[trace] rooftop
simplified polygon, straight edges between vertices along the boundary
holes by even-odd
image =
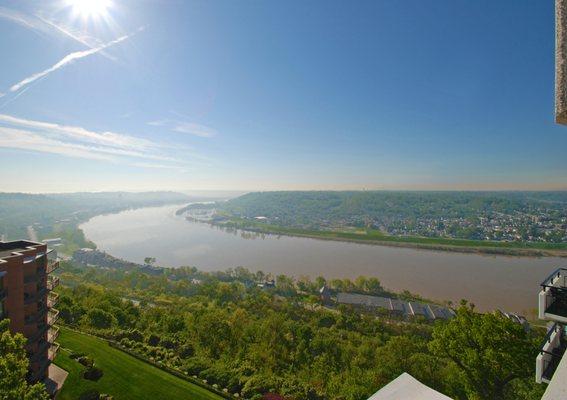
[[[428,387],[420,382],[408,373],[403,373],[369,398],[368,400],[408,400],[412,399],[427,400],[450,400],[452,399]]]
[[[41,244],[39,243],[28,241],[13,241],[11,242],[0,242],[0,259],[6,258],[12,255],[12,253],[26,250],[30,247],[37,246]]]

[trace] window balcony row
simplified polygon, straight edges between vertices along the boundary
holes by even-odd
[[[55,309],[49,309],[48,314],[47,323],[49,326],[53,326],[59,318],[59,311]]]
[[[39,344],[35,351],[34,351],[30,354],[29,355],[30,362],[32,363],[40,361],[45,355],[45,353],[50,346],[50,343],[46,341],[43,341],[39,343]]]
[[[54,326],[49,328],[47,336],[47,341],[52,344],[56,341],[59,335],[59,328]]]
[[[38,290],[34,293],[25,293],[24,296],[24,304],[27,305],[39,302],[41,300],[46,296],[47,292],[47,288],[43,288],[39,290]]]
[[[58,343],[52,343],[48,350],[48,359],[52,362],[55,358],[60,346]]]
[[[60,264],[60,263],[58,259],[56,260],[52,260],[54,261],[49,260],[47,266],[47,274],[50,274],[59,268]]]
[[[541,283],[541,290],[539,294],[538,308],[539,314],[539,318],[561,323],[567,323],[567,268],[559,268],[550,275],[549,275],[547,279]]]
[[[565,338],[565,328],[559,324],[555,324],[549,329],[544,342],[536,359],[536,383],[549,383],[551,380],[564,354],[567,347],[567,342]]]
[[[39,268],[35,273],[24,277],[24,284],[36,283],[40,282],[46,277],[47,273],[47,269],[43,268]]]
[[[59,300],[59,294],[54,292],[49,292],[47,300],[47,305],[49,309],[53,308],[58,304]]]
[[[51,291],[53,290],[59,285],[60,281],[59,277],[50,276],[47,283],[47,289]]]
[[[44,307],[41,307],[35,312],[25,317],[24,320],[25,325],[33,325],[45,320],[45,314],[48,310],[47,306],[42,306]]]

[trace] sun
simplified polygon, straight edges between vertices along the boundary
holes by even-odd
[[[107,15],[108,11],[112,4],[112,0],[68,0],[68,4],[72,7],[73,12],[85,18],[92,18],[103,17]]]

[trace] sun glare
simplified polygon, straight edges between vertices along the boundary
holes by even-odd
[[[104,17],[108,12],[108,10],[112,4],[112,0],[68,0],[69,5],[72,7],[74,13],[78,14],[84,18],[89,18]]]

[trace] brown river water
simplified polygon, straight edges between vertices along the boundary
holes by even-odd
[[[88,239],[96,243],[98,248],[116,257],[139,263],[146,257],[156,257],[158,265],[166,267],[193,266],[205,271],[221,270],[238,266],[274,274],[321,276],[328,278],[354,278],[361,275],[378,277],[385,287],[396,291],[407,290],[433,300],[448,300],[457,301],[464,298],[474,303],[480,311],[499,309],[528,315],[536,307],[539,284],[556,268],[567,265],[567,259],[546,257],[542,258],[498,256],[413,249],[271,235],[258,235],[247,232],[230,232],[202,223],[190,222],[174,213],[182,206],[165,206],[139,209],[95,217],[81,225]]]

